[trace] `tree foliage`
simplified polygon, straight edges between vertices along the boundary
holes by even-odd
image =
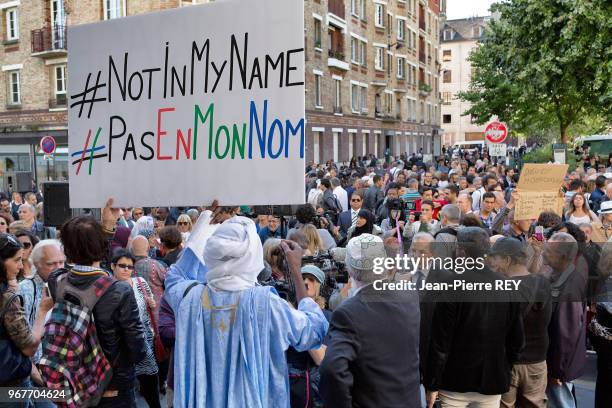
[[[573,130],[588,128],[589,123],[610,125],[612,114],[612,86],[611,82],[612,62],[612,2],[608,0],[508,0],[492,5],[493,18],[486,30],[484,39],[470,56],[473,72],[469,89],[458,94],[462,100],[470,102],[473,106],[463,114],[471,114],[477,123],[484,124],[494,115],[507,122],[515,132],[527,134],[540,133],[544,138],[553,128],[563,142],[568,142],[568,134]]]

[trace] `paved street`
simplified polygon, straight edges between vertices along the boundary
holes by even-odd
[[[575,381],[576,389],[576,393],[578,401],[578,408],[590,408],[594,406],[594,398],[596,374],[597,374],[596,365],[596,355],[590,352],[587,356],[587,362],[584,375],[579,380]],[[146,402],[140,397],[137,402],[138,408],[147,408]],[[165,395],[163,398],[161,404],[162,407],[166,407]]]

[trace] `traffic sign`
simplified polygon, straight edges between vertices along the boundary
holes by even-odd
[[[505,124],[501,122],[496,121],[489,123],[485,129],[485,136],[487,140],[492,143],[502,143],[506,139],[507,135],[507,128]]]
[[[55,139],[51,136],[47,135],[42,138],[40,142],[40,146],[43,153],[48,155],[54,153],[56,149],[56,143]]]

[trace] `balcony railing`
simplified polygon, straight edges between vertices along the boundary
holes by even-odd
[[[63,52],[67,51],[67,34],[66,27],[62,25],[56,25],[52,27],[46,27],[39,29],[31,30],[31,39],[32,53],[38,53],[58,51]]]
[[[345,19],[345,13],[344,0],[329,0],[328,5],[328,11],[333,14],[342,19]]]

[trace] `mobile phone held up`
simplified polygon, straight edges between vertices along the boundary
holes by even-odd
[[[534,235],[535,239],[541,242],[545,241],[544,240],[544,227],[542,226],[536,226]]]

